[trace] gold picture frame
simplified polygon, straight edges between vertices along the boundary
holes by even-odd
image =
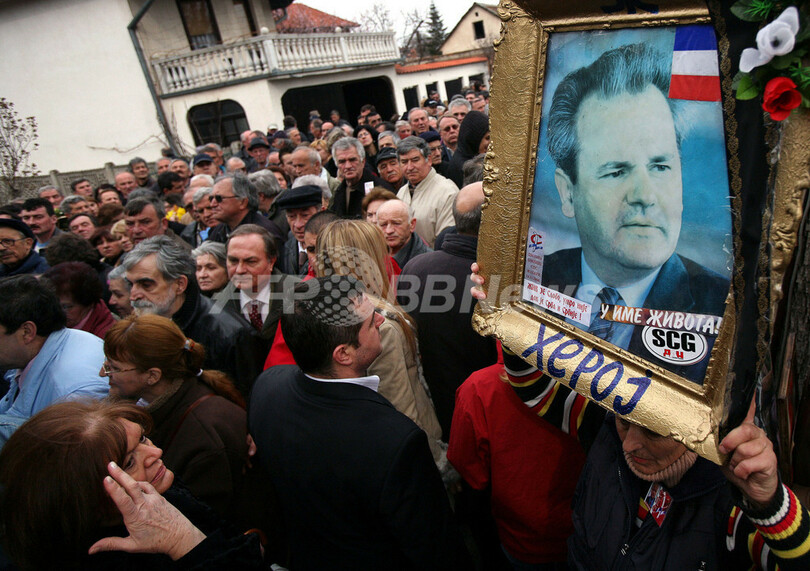
[[[584,317],[565,317],[541,307],[546,300],[531,304],[526,296],[527,249],[536,237],[542,244],[546,236],[534,231],[531,217],[546,208],[540,197],[551,192],[538,182],[538,171],[549,167],[541,160],[545,105],[552,96],[543,87],[554,72],[563,77],[568,70],[555,70],[553,62],[556,45],[580,46],[589,34],[607,37],[607,44],[644,43],[637,34],[669,34],[688,27],[711,26],[711,16],[705,2],[686,0],[657,3],[654,13],[644,10],[649,4],[627,0],[606,8],[604,0],[563,3],[547,0],[502,0],[498,8],[502,23],[500,38],[495,42],[496,55],[492,79],[490,114],[491,140],[484,171],[485,206],[479,239],[478,260],[488,298],[477,307],[472,324],[480,334],[497,336],[506,347],[600,405],[658,433],[673,437],[717,464],[724,460],[717,449],[726,403],[733,376],[730,370],[737,326],[735,320],[743,284],[739,271],[739,230],[733,212],[739,209],[740,180],[738,158],[729,152],[721,169],[727,178],[725,196],[728,233],[723,242],[708,240],[712,248],[728,251],[726,290],[713,292],[713,297],[721,296],[721,306],[711,312],[720,326],[704,338],[712,338],[698,362],[704,372],[696,379],[687,367],[669,367],[587,332]],[[720,128],[724,148],[737,148],[733,126],[729,120],[734,103],[729,74],[728,43],[719,33],[717,39],[717,64],[725,79],[717,78],[721,110]],[[561,299],[574,304],[571,291]],[[582,253],[583,265],[589,254]]]

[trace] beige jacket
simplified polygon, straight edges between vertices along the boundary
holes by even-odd
[[[446,463],[446,444],[441,442],[441,428],[438,422],[432,402],[420,378],[420,365],[417,356],[411,350],[402,328],[404,326],[391,314],[386,314],[386,318],[380,327],[382,351],[368,369],[368,375],[379,375],[380,381],[378,393],[387,399],[398,410],[410,418],[427,434],[430,447],[435,461],[441,470],[442,462]]]
[[[412,198],[407,183],[398,192],[397,197],[409,205],[416,219],[415,232],[427,242],[429,246],[433,249],[436,236],[445,228],[454,225],[452,207],[456,196],[459,190],[452,181],[438,174],[432,167],[429,173],[415,188]]]

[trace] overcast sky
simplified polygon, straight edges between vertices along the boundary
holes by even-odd
[[[363,0],[363,2],[337,2],[333,0],[294,0],[299,4],[303,4],[342,18],[360,23],[361,7],[365,5],[367,9],[376,4],[381,4],[388,8],[390,16],[394,23],[398,39],[404,34],[404,13],[417,9],[422,15],[427,16],[431,0],[417,0],[413,2],[402,2],[402,0]],[[449,33],[474,2],[467,0],[436,0],[435,4],[442,18],[445,29]],[[497,0],[491,0],[487,3],[497,4]]]

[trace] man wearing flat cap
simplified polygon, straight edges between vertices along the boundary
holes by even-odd
[[[396,148],[384,147],[378,153],[376,157],[377,161],[376,166],[379,173],[380,177],[395,189],[398,189],[408,182],[403,175],[402,169],[398,158]]]
[[[284,211],[290,228],[290,236],[284,246],[281,264],[281,271],[287,274],[305,276],[308,271],[308,261],[304,242],[305,226],[309,219],[318,212],[325,209],[323,202],[323,192],[320,187],[312,185],[303,185],[285,191],[275,202],[277,208]]]
[[[256,137],[251,140],[248,148],[248,152],[255,161],[257,165],[255,170],[259,170],[267,168],[269,166],[268,159],[270,146],[264,138]]]
[[[33,249],[37,239],[29,226],[19,220],[9,219],[0,219],[0,277],[28,274],[40,275],[49,269],[47,262]]]

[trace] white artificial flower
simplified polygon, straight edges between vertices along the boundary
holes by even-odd
[[[780,16],[759,31],[756,37],[757,48],[747,48],[742,53],[740,61],[740,70],[746,74],[756,67],[763,65],[769,62],[776,56],[786,55],[792,51],[795,43],[795,36],[799,30],[799,15],[796,7],[790,6]]]

